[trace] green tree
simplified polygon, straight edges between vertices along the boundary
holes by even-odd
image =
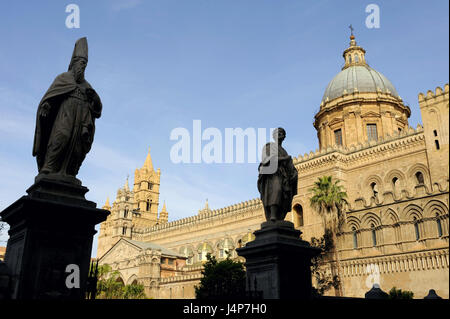
[[[244,268],[243,263],[231,260],[228,255],[225,260],[218,262],[214,256],[207,254],[207,261],[204,265],[202,272],[203,277],[201,278],[199,286],[195,287],[196,299],[211,299],[232,298],[245,297],[245,282],[246,274]]]
[[[402,291],[401,289],[397,289],[395,286],[389,291],[389,295],[388,298],[391,299],[413,299],[414,293],[411,291],[406,291],[408,290]]]
[[[129,285],[125,285],[123,288],[123,299],[146,299],[146,296],[144,290],[144,286],[140,284],[131,284]]]
[[[331,176],[324,176],[318,178],[313,188],[310,189],[314,195],[310,198],[310,204],[318,213],[322,218],[324,225],[326,231],[330,231],[331,235],[331,240],[332,250],[337,266],[335,267],[332,266],[332,270],[337,272],[337,275],[340,279],[340,262],[336,247],[337,237],[337,233],[339,233],[344,222],[343,205],[344,201],[347,196],[346,192],[340,184],[338,179],[334,180]],[[339,283],[338,293],[342,296],[342,285]]]
[[[144,286],[140,284],[136,284],[126,285],[119,279],[120,275],[118,271],[113,271],[109,265],[105,264],[98,267],[97,297],[99,299],[145,299]]]
[[[316,283],[316,287],[313,287],[313,295],[317,297],[322,295],[331,288],[339,289],[340,282],[338,275],[328,274],[322,266],[325,264],[324,257],[332,250],[333,246],[331,240],[331,234],[329,230],[326,230],[325,234],[319,239],[312,237],[311,240],[311,246],[319,248],[322,252],[311,260],[311,274],[315,279]]]

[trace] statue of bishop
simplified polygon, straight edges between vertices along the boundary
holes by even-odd
[[[75,178],[86,155],[90,150],[94,138],[95,128],[95,120],[101,116],[102,104],[99,96],[84,77],[85,70],[88,60],[88,48],[87,39],[83,37],[76,41],[68,71],[57,76],[43,97],[38,106],[33,149],[33,154],[36,158],[39,174],[37,178],[46,176],[50,178],[69,180],[81,185],[81,182]]]

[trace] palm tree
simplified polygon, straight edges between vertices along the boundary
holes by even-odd
[[[337,264],[337,274],[340,281],[340,262],[336,246],[337,240],[337,232],[338,234],[344,221],[343,206],[344,200],[347,196],[346,192],[340,184],[338,179],[333,180],[331,176],[318,177],[314,187],[309,190],[313,192],[313,195],[310,199],[310,204],[319,214],[323,220],[325,231],[329,231],[332,235],[332,239],[334,258]],[[339,295],[343,295],[341,282],[339,285]]]

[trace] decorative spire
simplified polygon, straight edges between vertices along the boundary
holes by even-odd
[[[351,24],[349,27],[351,31],[349,47],[343,52],[343,56],[345,60],[345,64],[343,68],[341,69],[345,69],[351,66],[363,66],[367,65],[366,61],[365,60],[365,53],[366,51],[361,47],[357,45],[353,31],[354,29]]]
[[[145,168],[150,171],[153,171],[154,170],[153,167],[150,151],[150,147],[149,146],[148,154],[144,163],[143,168]]]
[[[199,210],[199,214],[202,214],[207,213],[211,211],[210,207],[209,209],[208,199],[206,199],[205,207],[203,209]]]
[[[126,183],[125,181],[124,189],[128,191],[129,189],[129,185],[128,178],[129,180],[129,176],[127,173]]]
[[[167,223],[168,221],[168,213],[166,208],[166,204],[164,200],[164,202],[163,207],[161,211],[160,212],[158,222],[161,223]]]
[[[103,207],[106,209],[110,208],[111,207],[109,201],[109,196],[108,196],[105,203]]]

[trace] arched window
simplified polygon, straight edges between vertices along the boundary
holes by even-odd
[[[423,185],[424,183],[424,177],[422,172],[418,171],[415,175],[416,179],[418,185]]]
[[[126,226],[122,228],[122,235],[126,235],[127,227]]]
[[[147,199],[146,206],[146,211],[149,211],[151,207],[151,200]]]
[[[359,62],[359,58],[358,55],[354,55],[356,56],[354,58],[355,62]]]
[[[153,184],[152,183],[148,183],[148,189],[151,190],[153,186]]]
[[[414,224],[415,234],[416,240],[419,240],[420,239],[420,235],[418,222],[416,217],[413,218]]]
[[[370,185],[372,190],[373,196],[376,197],[377,197],[378,192],[378,188],[376,183],[374,182],[373,181]]]
[[[352,63],[352,57],[353,56],[349,55],[349,63]]]
[[[296,228],[298,226],[300,227],[304,225],[303,214],[303,210],[301,205],[300,204],[296,204],[294,207],[295,217],[295,224]]]
[[[376,232],[374,224],[372,222],[371,227],[372,240],[373,246],[377,246],[377,243]]]
[[[352,229],[353,241],[353,247],[354,249],[358,248],[358,244],[357,237],[356,229],[353,225]]]
[[[396,177],[395,176],[392,180],[393,190],[395,191],[398,186],[398,178]]]
[[[127,218],[128,214],[128,207],[126,207],[124,211],[124,218]]]
[[[437,217],[436,221],[438,233],[438,237],[442,237],[442,228],[441,221],[439,217],[439,214],[436,214],[436,219]]]

